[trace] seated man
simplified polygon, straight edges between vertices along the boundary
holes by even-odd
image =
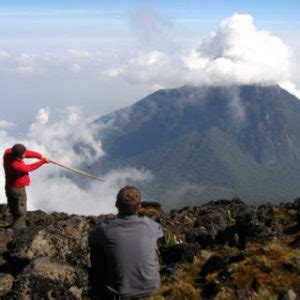
[[[153,296],[157,291],[160,285],[159,263],[157,256],[157,240],[163,236],[162,230],[159,224],[147,217],[138,217],[137,212],[141,206],[141,196],[140,192],[136,187],[126,186],[120,190],[117,196],[116,205],[118,209],[118,215],[115,219],[106,221],[94,228],[91,232],[89,238],[89,242],[91,250],[91,262],[96,275],[94,278],[94,284],[98,289],[97,294],[103,299],[121,299]]]

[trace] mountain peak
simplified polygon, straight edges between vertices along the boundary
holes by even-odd
[[[187,187],[188,200],[197,197],[207,200],[213,198],[238,195],[252,201],[279,200],[281,194],[286,198],[297,196],[300,192],[298,181],[300,174],[300,126],[298,121],[300,117],[300,102],[295,97],[276,85],[269,86],[249,85],[217,86],[215,87],[186,85],[176,89],[160,90],[144,98],[130,107],[118,111],[103,118],[103,122],[110,125],[102,134],[102,142],[108,158],[102,161],[101,165],[104,170],[117,167],[130,166],[149,169],[155,177],[152,187],[159,190],[161,195],[170,190],[182,186]],[[158,194],[146,188],[151,198]]]

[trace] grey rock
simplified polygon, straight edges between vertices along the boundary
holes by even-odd
[[[296,300],[300,298],[297,298],[297,294],[291,289],[279,300]]]
[[[6,299],[81,299],[83,286],[87,286],[87,275],[81,270],[63,262],[52,260],[46,257],[42,257],[33,260],[22,272],[18,277],[15,283],[13,290],[8,294]]]
[[[7,293],[11,291],[13,285],[14,277],[9,274],[0,273],[0,296],[3,296],[7,294]]]

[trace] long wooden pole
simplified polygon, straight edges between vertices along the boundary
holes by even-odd
[[[101,178],[87,173],[77,169],[69,167],[55,161],[51,160],[50,161],[50,162],[59,166],[75,173],[91,178],[95,180],[102,181],[100,182],[105,182],[105,180]]]

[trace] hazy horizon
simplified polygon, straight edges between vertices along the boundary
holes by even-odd
[[[104,154],[91,120],[99,116],[130,105],[160,88],[175,88],[185,84],[202,85],[251,84],[278,84],[299,97],[300,73],[298,66],[300,61],[299,12],[300,4],[296,1],[275,2],[270,0],[247,4],[236,0],[229,2],[214,0],[204,4],[198,1],[113,1],[53,1],[45,3],[34,0],[15,0],[0,4],[0,86],[2,93],[2,107],[0,113],[0,137],[1,153],[14,143],[20,141],[55,158],[75,166],[85,161],[92,162]],[[96,209],[102,208],[107,212],[114,210],[113,201],[118,188],[129,178],[145,181],[151,180],[151,175],[147,170],[125,169],[110,173],[103,194],[103,199],[97,204],[98,186],[92,185],[85,191],[61,174],[59,170],[46,167],[34,174],[35,188],[29,191],[31,196],[30,208],[51,209],[55,207],[72,212],[72,196],[77,197],[73,205],[77,213],[82,209],[79,198],[90,198],[89,205]],[[49,196],[54,193],[58,197],[53,203],[47,203],[47,199],[41,198],[46,188]],[[79,142],[90,150],[75,155],[74,150]],[[68,190],[71,195],[64,204],[59,199],[65,195]],[[0,203],[6,201],[2,190]],[[1,170],[1,183],[4,184],[4,174]],[[45,184],[50,177],[50,185]],[[91,158],[91,153],[98,154]],[[110,205],[105,204],[108,198]]]
[[[257,3],[243,3],[234,0],[229,4],[215,0],[204,4],[197,1],[188,1],[184,3],[176,1],[119,1],[112,3],[108,1],[53,1],[41,4],[40,1],[19,1],[15,0],[0,4],[0,70],[3,108],[0,113],[0,120],[5,120],[23,125],[31,123],[39,108],[62,109],[68,106],[79,106],[84,110],[102,115],[132,104],[148,94],[160,88],[174,88],[186,83],[201,81],[199,77],[216,75],[216,71],[208,70],[219,66],[208,65],[204,72],[197,71],[205,59],[213,59],[209,53],[202,53],[202,58],[198,57],[200,51],[205,52],[203,42],[208,47],[223,50],[213,55],[228,58],[232,62],[236,60],[264,69],[263,61],[271,56],[270,62],[275,62],[274,73],[279,67],[281,73],[270,81],[289,81],[299,88],[300,84],[300,73],[297,67],[300,61],[299,16],[299,3],[290,0],[283,3],[271,1],[264,1]],[[261,48],[254,44],[263,31],[274,42],[265,41],[266,45]],[[222,22],[231,18],[230,25],[234,31],[230,32],[230,27],[222,29]],[[288,55],[277,42],[276,38],[289,50]],[[233,21],[234,13],[245,17]],[[248,55],[239,53],[238,46],[243,52],[250,47]],[[229,41],[231,33],[237,34],[235,40]],[[219,34],[216,39],[210,39],[213,32]],[[248,59],[251,52],[254,60]],[[265,70],[269,77],[270,68]],[[216,45],[217,40],[224,44]],[[247,46],[244,39],[249,39]],[[226,54],[227,49],[232,52]],[[267,53],[262,57],[263,51]]]

